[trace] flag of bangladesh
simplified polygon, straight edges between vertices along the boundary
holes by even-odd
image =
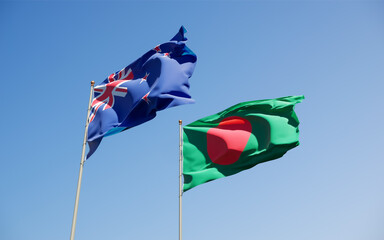
[[[284,155],[287,151],[299,145],[299,122],[294,110],[295,104],[300,103],[304,98],[304,96],[292,96],[273,99],[253,101],[240,103],[216,114],[203,118],[183,127],[183,158],[184,192],[200,184],[223,177],[229,176],[250,168],[260,163],[279,158]]]

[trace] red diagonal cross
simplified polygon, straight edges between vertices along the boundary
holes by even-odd
[[[104,105],[103,110],[109,109],[109,108],[113,107],[115,101],[114,96],[125,97],[127,93],[127,87],[121,87],[122,84],[131,80],[134,78],[131,68],[126,71],[126,67],[119,72],[119,73],[115,74],[111,74],[108,78],[109,83],[100,86],[96,86],[93,91],[100,93],[92,102],[92,109],[93,109],[88,122],[92,122],[97,112],[102,105]],[[116,75],[118,79],[114,80]]]
[[[102,105],[104,105],[103,110],[109,109],[109,108],[113,107],[115,101],[114,97],[116,96],[125,97],[127,93],[127,88],[125,87],[121,87],[122,84],[129,81],[130,80],[118,80],[104,85],[98,86],[94,88],[94,91],[97,92],[102,93],[94,99],[92,103],[92,107],[94,110],[91,116],[90,117],[90,123],[94,118],[96,114],[96,113]]]
[[[114,96],[118,96],[123,97],[125,96],[127,92],[127,88],[125,87],[121,87],[120,85],[130,80],[118,80],[107,84],[95,87],[94,91],[97,92],[101,93],[100,95],[93,100],[92,105],[93,106],[101,102],[105,103],[103,110],[107,109],[112,107],[114,103]]]

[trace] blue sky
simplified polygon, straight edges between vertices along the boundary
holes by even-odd
[[[99,149],[85,165],[75,239],[147,239],[168,240],[178,238],[178,120],[182,119],[186,124],[224,109],[238,102],[303,94],[307,98],[295,108],[301,123],[300,146],[288,152],[283,158],[262,164],[236,175],[198,186],[185,194],[183,200],[184,240],[241,239],[295,240],[384,239],[384,186],[383,137],[384,41],[384,3],[380,1],[224,1],[142,1],[67,1],[0,1],[0,66],[2,77],[1,93],[2,111],[0,122],[2,127],[0,171],[0,240],[69,239],[87,107],[91,79],[100,82],[111,73],[121,69],[158,44],[169,40],[183,24],[188,30],[188,45],[199,57],[191,82],[191,94],[197,103],[160,111],[155,119],[123,133],[105,139]]]

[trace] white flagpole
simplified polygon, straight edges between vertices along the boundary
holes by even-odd
[[[182,147],[183,141],[182,122],[182,120],[179,120],[179,240],[182,240],[182,193],[183,195],[182,182],[183,164],[183,145]]]
[[[76,196],[74,210],[72,224],[70,239],[70,240],[74,240],[75,231],[77,216],[79,199],[81,184],[82,179],[82,175],[85,159],[85,152],[87,139],[89,120],[89,116],[91,108],[91,103],[93,95],[94,87],[94,81],[91,81],[91,88],[87,113],[87,114],[84,137],[83,143],[81,160],[80,165],[79,176],[78,180]]]

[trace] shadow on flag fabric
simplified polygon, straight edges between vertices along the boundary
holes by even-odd
[[[220,178],[232,175],[244,170],[251,168],[257,164],[282,157],[287,151],[299,145],[299,121],[294,111],[295,104],[300,103],[304,98],[304,96],[291,96],[274,99],[253,101],[240,103],[216,114],[203,118],[183,127],[183,167],[184,183],[183,190],[186,191],[198,185]]]
[[[141,57],[120,71],[112,74],[108,77],[100,84],[94,87],[94,96],[91,107],[91,112],[89,118],[88,139],[89,151],[86,158],[88,158],[93,154],[99,145],[103,137],[112,135],[123,131],[143,123],[152,119],[156,116],[156,112],[168,108],[184,104],[188,104],[194,102],[189,93],[189,79],[192,75],[197,61],[197,57],[185,44],[187,40],[184,36],[186,29],[182,26],[177,34],[168,42],[159,45],[150,50]]]

